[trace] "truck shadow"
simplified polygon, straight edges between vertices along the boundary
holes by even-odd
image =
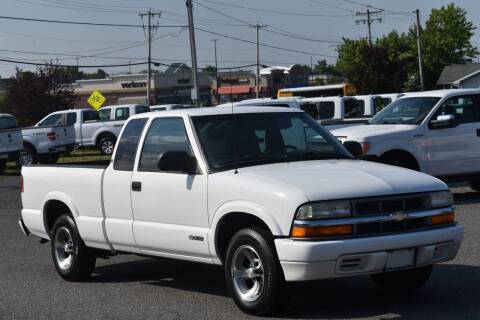
[[[334,319],[371,317],[387,319],[398,318],[430,318],[434,319],[467,318],[480,318],[480,310],[477,299],[480,295],[480,267],[449,264],[443,264],[435,267],[431,278],[427,286],[417,292],[406,294],[387,293],[375,287],[366,276],[294,284],[291,289],[292,300],[279,315],[282,318],[295,318],[310,319],[319,318]],[[97,267],[91,281],[97,283],[139,282],[144,284],[189,291],[197,293],[229,297],[224,278],[223,269],[213,266],[166,260],[143,259],[138,261],[101,266]]]

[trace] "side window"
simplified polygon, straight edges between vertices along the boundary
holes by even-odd
[[[107,109],[100,109],[98,112],[98,116],[100,121],[109,121],[111,118],[111,109],[109,108],[105,108]]]
[[[77,116],[76,112],[69,112],[71,113],[67,113],[67,119],[66,124],[69,125],[73,125],[75,124],[77,120]]]
[[[436,113],[433,119],[435,119],[440,115],[453,115],[455,123],[460,124],[465,123],[480,122],[480,110],[478,110],[478,106],[476,104],[473,96],[458,96],[449,99],[443,103]]]
[[[320,120],[331,119],[334,117],[335,109],[335,105],[333,101],[321,101],[323,102],[319,102],[318,107],[319,105],[319,118]]]
[[[157,167],[159,158],[164,152],[171,151],[184,151],[192,155],[193,155],[184,124],[183,119],[179,118],[157,118],[152,123],[146,136],[142,151],[138,171],[160,171]]]
[[[83,112],[82,110],[83,119],[83,123],[87,122],[98,121],[99,119],[99,114],[97,111],[91,110],[84,110]]]
[[[0,117],[0,130],[4,130],[13,129],[17,128],[16,118],[10,116],[6,116],[4,117]]]
[[[148,118],[142,118],[140,119],[134,119],[129,122],[126,126],[119,140],[113,166],[114,170],[125,171],[131,171],[133,170],[136,154],[139,143],[140,138]]]
[[[318,120],[319,115],[319,111],[316,104],[311,103],[301,104],[301,109],[313,118],[313,119]]]
[[[376,97],[373,99],[374,103],[374,112],[377,113],[383,109],[385,107],[392,102],[392,99],[390,98]]]
[[[129,117],[129,108],[127,107],[123,107],[125,108],[119,108],[115,110],[115,120],[127,120]]]
[[[62,114],[53,114],[40,123],[40,126],[48,126],[61,125],[63,121],[63,119]]]

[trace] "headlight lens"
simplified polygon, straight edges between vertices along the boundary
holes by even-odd
[[[430,203],[432,208],[446,207],[454,205],[453,204],[453,198],[452,194],[449,190],[445,190],[445,191],[434,192],[430,193]]]
[[[339,201],[333,201],[317,202],[306,204],[300,207],[297,212],[296,219],[301,220],[313,220],[317,219],[338,218],[350,217],[351,213],[350,202],[345,200],[341,200]]]

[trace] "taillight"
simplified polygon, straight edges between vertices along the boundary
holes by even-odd
[[[24,191],[24,179],[22,175],[20,177],[20,190],[22,194]]]
[[[56,132],[47,132],[47,137],[48,139],[53,141],[56,140]]]

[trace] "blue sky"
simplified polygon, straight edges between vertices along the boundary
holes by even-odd
[[[382,23],[375,22],[372,26],[373,38],[395,29],[405,33],[416,17],[412,14],[399,14],[399,12],[410,12],[417,8],[421,10],[422,23],[426,20],[431,9],[446,5],[452,1],[332,0],[256,0],[196,0],[194,14],[196,27],[206,30],[255,42],[255,30],[245,23],[259,23],[269,26],[260,33],[261,42],[270,45],[304,52],[288,52],[271,48],[261,48],[261,62],[267,65],[287,65],[293,63],[310,64],[311,55],[314,61],[325,58],[331,63],[335,62],[335,45],[344,37],[356,39],[367,36],[367,25],[355,24],[355,12],[367,10],[363,3],[386,11],[380,15]],[[77,61],[81,65],[94,65],[136,62],[144,60],[148,53],[142,28],[99,27],[6,20],[0,18],[0,58],[38,62],[58,58],[61,63],[75,65]],[[163,12],[159,24],[183,26],[187,23],[185,1],[178,0],[2,0],[2,16],[124,24],[142,24],[137,12],[151,9]],[[241,66],[255,63],[255,45],[196,31],[199,66],[213,64],[214,55],[212,39],[217,38],[219,67]],[[152,50],[152,57],[164,63],[181,62],[191,63],[188,42],[188,30],[177,28],[159,28]],[[480,2],[476,0],[464,0],[453,2],[467,10],[469,19],[480,26]],[[10,77],[17,66],[27,70],[35,67],[0,62],[0,77]],[[129,67],[105,68],[106,72],[117,73],[129,71]],[[480,47],[480,35],[477,31],[473,40],[474,44]],[[132,66],[130,72],[142,71],[146,66]],[[294,37],[285,37],[285,32]],[[236,18],[230,18],[217,12]]]

